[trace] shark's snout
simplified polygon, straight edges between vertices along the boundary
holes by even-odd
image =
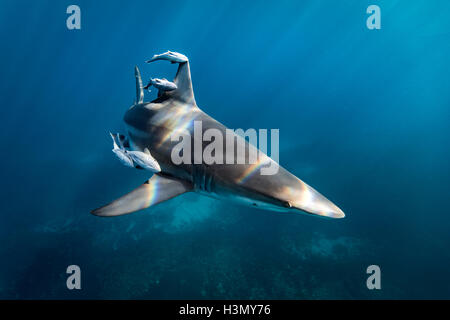
[[[295,192],[290,191],[290,199],[289,204],[293,210],[300,210],[307,213],[320,216],[331,218],[344,218],[345,216],[344,212],[338,207],[333,203],[307,184],[303,183],[302,189],[293,191]]]

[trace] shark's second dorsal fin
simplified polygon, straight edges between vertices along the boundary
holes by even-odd
[[[144,97],[144,92],[140,72],[137,66],[135,66],[135,70],[136,86],[136,104],[138,104],[143,103]]]
[[[177,89],[170,92],[170,95],[178,98],[183,101],[187,103],[191,103],[195,104],[195,100],[194,96],[190,70],[189,61],[180,63],[174,81],[177,87]]]

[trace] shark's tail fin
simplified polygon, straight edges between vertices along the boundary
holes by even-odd
[[[143,103],[144,97],[144,92],[140,72],[137,66],[135,66],[135,70],[136,86],[136,103],[138,104]]]

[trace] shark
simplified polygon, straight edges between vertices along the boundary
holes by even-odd
[[[242,146],[246,151],[246,156],[251,151],[257,150],[258,158],[255,162],[209,163],[192,161],[179,163],[175,163],[171,156],[179,141],[170,137],[183,134],[193,144],[199,145],[204,150],[209,143],[194,133],[194,123],[201,123],[201,130],[216,129],[225,136],[227,127],[201,110],[195,100],[190,68],[190,62],[187,56],[169,51],[152,57],[147,63],[163,60],[179,65],[174,80],[173,90],[159,90],[157,98],[149,102],[144,102],[144,91],[139,68],[135,65],[136,97],[135,103],[125,112],[124,119],[131,150],[140,151],[149,150],[159,165],[161,171],[153,174],[149,179],[135,189],[105,205],[91,211],[94,215],[104,217],[120,216],[145,209],[186,193],[191,192],[260,209],[297,214],[298,213],[328,218],[344,218],[345,214],[341,209],[313,188],[278,164],[277,173],[269,175],[261,175],[261,169],[274,161],[270,157],[239,135],[235,134],[235,150]],[[227,154],[228,150],[223,150],[222,157],[230,156],[237,157],[237,153]],[[188,156],[194,159],[194,152]]]

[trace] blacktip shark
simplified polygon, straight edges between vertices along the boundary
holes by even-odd
[[[215,198],[235,201],[250,206],[269,210],[293,213],[302,213],[331,218],[342,218],[346,215],[338,207],[300,179],[280,166],[276,174],[270,175],[259,174],[259,168],[274,161],[259,150],[258,162],[249,164],[223,164],[187,163],[175,164],[171,159],[172,151],[179,141],[172,141],[171,135],[181,132],[186,132],[191,140],[192,145],[199,144],[203,149],[209,144],[194,134],[194,122],[201,122],[203,132],[211,128],[218,130],[225,136],[226,127],[205,113],[197,106],[194,96],[188,57],[171,51],[153,57],[149,62],[164,60],[179,64],[173,83],[177,86],[174,90],[160,92],[157,98],[150,102],[144,102],[144,93],[139,69],[135,66],[136,90],[136,101],[123,116],[127,126],[129,142],[132,149],[137,151],[150,150],[161,168],[161,172],[155,174],[141,186],[106,205],[91,211],[94,215],[107,217],[123,215],[150,207],[185,193],[194,191]],[[244,144],[246,151],[258,149],[236,134],[237,149]]]

